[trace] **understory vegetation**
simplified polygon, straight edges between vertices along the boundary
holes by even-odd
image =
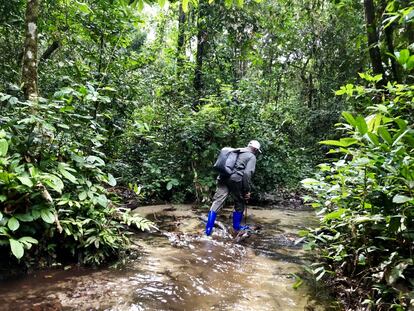
[[[306,199],[319,212],[320,227],[305,232],[306,248],[315,250],[320,260],[310,270],[316,279],[330,283],[345,308],[358,304],[361,310],[405,310],[414,300],[413,226],[414,180],[413,154],[414,136],[413,129],[414,9],[411,1],[297,0],[214,1],[70,0],[13,0],[0,3],[0,246],[2,266],[45,266],[69,261],[98,266],[127,252],[133,230],[149,230],[154,224],[130,211],[133,206],[160,202],[196,202],[203,206],[208,205],[215,187],[215,172],[211,169],[219,150],[224,146],[242,147],[251,139],[259,139],[264,152],[258,159],[252,199],[259,202],[265,195],[300,188],[300,179],[309,191]],[[346,285],[356,289],[347,295]]]

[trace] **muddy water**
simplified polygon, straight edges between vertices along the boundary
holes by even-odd
[[[242,237],[238,243],[221,229],[216,227],[211,238],[203,236],[204,225],[201,218],[207,211],[182,205],[164,205],[139,208],[139,213],[155,221],[160,228],[160,232],[139,235],[134,239],[135,247],[139,250],[137,258],[129,260],[122,268],[110,268],[95,270],[72,268],[66,271],[54,270],[39,272],[20,279],[0,284],[0,310],[255,310],[259,311],[272,310],[288,311],[309,310],[309,289],[304,285],[297,290],[291,289],[295,281],[293,274],[299,272],[304,261],[304,254],[300,247],[295,244],[298,230],[312,224],[313,218],[311,212],[304,211],[249,209],[248,223],[262,227],[248,236]],[[227,225],[231,223],[231,210],[222,210],[217,221]]]

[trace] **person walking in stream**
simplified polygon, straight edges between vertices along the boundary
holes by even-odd
[[[235,206],[233,213],[233,228],[235,232],[249,228],[241,225],[243,214],[246,204],[246,200],[250,200],[251,190],[251,179],[255,171],[256,161],[256,156],[261,153],[260,144],[257,140],[251,140],[245,148],[239,148],[235,149],[229,148],[223,148],[214,166],[219,172],[217,179],[217,186],[212,205],[209,212],[205,232],[207,236],[211,235],[213,229],[217,214],[222,207],[229,194],[231,194],[234,200]]]

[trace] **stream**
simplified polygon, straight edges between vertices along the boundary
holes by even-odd
[[[316,223],[312,211],[273,209],[248,207],[248,224],[257,226],[257,230],[237,241],[219,227],[215,228],[211,237],[204,236],[204,223],[200,218],[205,217],[208,210],[187,205],[159,205],[137,208],[138,213],[154,221],[161,231],[137,234],[134,238],[134,247],[136,255],[131,257],[126,264],[115,267],[92,269],[73,267],[67,270],[61,269],[51,269],[34,272],[26,276],[0,283],[0,310],[129,310],[133,311],[137,310],[247,310],[268,311],[325,310],[322,306],[317,304],[311,297],[314,290],[305,284],[296,289],[292,289],[296,281],[294,274],[299,273],[306,260],[306,255],[300,245],[294,244],[299,238],[297,234],[298,230]],[[218,222],[231,226],[231,209],[223,209],[217,217]]]

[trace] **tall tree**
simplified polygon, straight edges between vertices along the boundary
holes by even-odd
[[[373,0],[364,0],[364,6],[366,26],[368,44],[369,52],[370,57],[373,71],[374,74],[382,74],[384,77],[384,69],[382,63],[381,55],[380,50],[378,46],[378,34],[376,26],[375,13],[375,9]]]
[[[204,1],[200,1],[199,5],[197,23],[197,41],[196,62],[194,76],[193,85],[195,90],[197,94],[197,101],[195,105],[198,106],[198,101],[201,96],[203,85],[202,78],[203,62],[206,51],[207,40],[208,40],[206,25],[206,15],[207,5]]]
[[[40,4],[40,0],[28,0],[27,3],[25,19],[25,39],[23,51],[22,73],[21,80],[23,87],[24,94],[26,99],[35,100],[38,96],[38,87],[37,64],[38,40],[37,22],[38,18]]]
[[[181,2],[179,5],[178,27],[177,50],[176,52],[177,64],[177,73],[182,65],[183,57],[183,50],[185,42],[185,30],[186,14],[183,9],[182,4]]]

